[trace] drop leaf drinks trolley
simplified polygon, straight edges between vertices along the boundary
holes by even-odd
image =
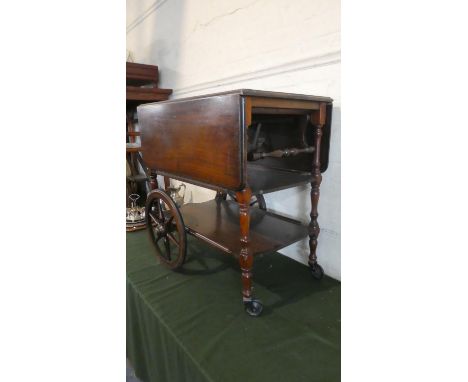
[[[254,298],[252,291],[252,269],[255,255],[275,251],[309,236],[310,255],[308,261],[312,276],[316,279],[323,278],[323,270],[317,262],[316,250],[319,233],[318,214],[319,189],[323,173],[327,168],[328,162],[332,107],[332,99],[326,97],[242,89],[227,92],[142,105],[137,108],[141,132],[141,149],[145,164],[157,174],[216,190],[216,199],[202,203],[189,203],[179,207],[163,189],[154,189],[147,197],[146,210],[147,228],[156,251],[162,262],[172,269],[181,267],[186,257],[187,245],[186,235],[190,234],[227,253],[238,257],[241,273],[243,303],[247,314],[258,317],[263,307],[260,301]],[[300,222],[268,211],[262,194],[311,183],[311,220],[308,226]]]

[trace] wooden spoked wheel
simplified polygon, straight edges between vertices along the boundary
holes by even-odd
[[[257,207],[262,210],[266,210],[266,203],[264,197],[260,194],[255,194],[257,195],[252,195],[252,197],[250,203],[250,207]],[[225,193],[218,193],[216,197],[217,199],[221,199],[226,200],[228,194],[230,198],[230,199],[236,201],[237,203],[237,199],[236,196],[234,192],[228,192],[227,194]]]
[[[185,226],[179,210],[172,198],[164,190],[156,189],[148,194],[146,203],[145,216],[147,228],[152,242],[155,248],[157,254],[163,263],[171,269],[175,270],[181,267],[185,261],[187,244]]]

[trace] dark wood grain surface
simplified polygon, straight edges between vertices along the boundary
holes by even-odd
[[[127,85],[137,86],[144,85],[150,83],[157,84],[159,79],[158,70],[158,66],[154,65],[149,65],[137,63],[126,62],[126,81]]]
[[[136,125],[135,114],[136,108],[139,104],[164,100],[167,100],[173,89],[159,89],[157,86],[159,77],[158,74],[158,67],[155,65],[149,65],[137,63],[132,63],[126,62],[126,99],[127,143],[136,143],[140,133],[135,131]],[[141,196],[140,201],[144,203],[148,189],[152,186],[146,181],[149,177],[149,173],[141,157],[139,145],[135,147],[126,147],[127,159],[127,166],[131,173],[131,176],[127,176],[127,205],[129,202],[128,195],[132,193],[137,193]],[[140,173],[140,164],[144,173]]]
[[[165,102],[169,103],[179,102],[183,102],[187,100],[198,99],[207,97],[220,96],[230,95],[249,96],[256,97],[277,98],[289,100],[303,100],[321,102],[329,103],[334,102],[332,98],[328,97],[300,94],[293,93],[279,92],[259,90],[247,89],[236,89],[223,92],[213,93],[201,96],[188,97],[171,100]]]
[[[151,168],[174,177],[192,180],[221,188],[237,190],[243,187],[245,179],[243,164],[244,146],[241,113],[241,99],[236,93],[222,96],[202,97],[182,102],[165,102],[138,106],[138,117],[141,129],[142,152],[146,164]]]
[[[126,98],[127,102],[130,101],[146,102],[163,101],[168,99],[170,94],[172,93],[172,89],[150,88],[146,88],[131,86],[126,86]]]
[[[292,187],[310,183],[312,179],[312,175],[308,173],[295,172],[286,170],[269,168],[252,164],[247,164],[247,182],[252,190],[253,194],[263,194],[277,191]]]
[[[227,201],[221,198],[203,203],[189,203],[180,208],[188,233],[223,251],[238,257],[241,271],[243,301],[248,315],[258,316],[262,309],[261,303],[253,297],[252,285],[253,271],[253,256],[278,250],[309,236],[309,262],[315,278],[321,278],[324,274],[317,262],[316,251],[320,229],[318,222],[318,203],[320,192],[321,172],[327,170],[332,104],[332,98],[242,89],[212,95],[192,97],[138,106],[138,117],[141,129],[142,152],[147,165],[159,174],[218,190],[235,191],[236,201]],[[252,195],[276,191],[307,183],[311,183],[311,220],[308,227],[296,221],[250,205]]]
[[[228,253],[238,256],[242,248],[239,237],[240,229],[240,217],[238,204],[233,201],[217,201],[214,200],[202,203],[190,203],[182,206],[181,211],[186,226],[192,234],[214,246]],[[308,228],[297,221],[252,207],[250,213],[249,250],[252,255],[276,251],[308,236]]]

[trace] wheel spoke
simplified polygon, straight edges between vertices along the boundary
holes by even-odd
[[[167,254],[166,258],[170,261],[171,261],[171,253],[169,239],[168,241],[167,237],[164,237],[164,243],[166,251],[166,256]]]
[[[179,247],[180,246],[178,241],[177,240],[173,235],[172,233],[168,233],[168,237],[170,241],[171,240],[175,245]]]
[[[174,218],[174,217],[172,214],[171,216],[168,220],[167,218],[167,221],[165,222],[166,230],[167,228],[172,222]]]
[[[158,222],[161,221],[161,216],[163,216],[162,214],[161,203],[160,199],[155,199],[153,202],[153,204],[149,214],[154,216],[152,217],[158,221]]]
[[[159,240],[165,236],[159,235],[158,234],[157,240],[156,238],[155,243],[158,243]]]
[[[160,221],[164,221],[164,214],[161,201],[159,198],[157,201],[157,207],[158,217]]]
[[[155,190],[150,197],[151,203],[148,207],[146,221],[148,230],[155,248],[155,251],[161,262],[171,269],[178,269],[183,264],[186,253],[186,232],[177,207],[169,196],[161,190]]]
[[[149,217],[153,220],[154,223],[159,224],[159,223],[156,217],[153,216],[152,213],[149,213]]]
[[[156,241],[154,246],[158,254],[158,256],[162,257],[166,257],[164,256],[163,255],[161,249],[159,246],[159,245]],[[160,239],[159,237],[158,240]]]

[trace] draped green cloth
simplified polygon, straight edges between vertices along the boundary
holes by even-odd
[[[181,272],[170,271],[157,261],[146,231],[127,233],[127,356],[134,368],[137,376],[144,382],[196,382],[201,381],[224,382],[256,381],[309,382],[316,381],[331,382],[340,380],[340,282],[326,277],[319,282],[311,278],[307,267],[277,253],[255,257],[254,266],[254,294],[265,304],[261,317],[249,317],[244,311],[241,298],[240,269],[234,257],[226,255],[193,238],[189,238],[187,262]]]

